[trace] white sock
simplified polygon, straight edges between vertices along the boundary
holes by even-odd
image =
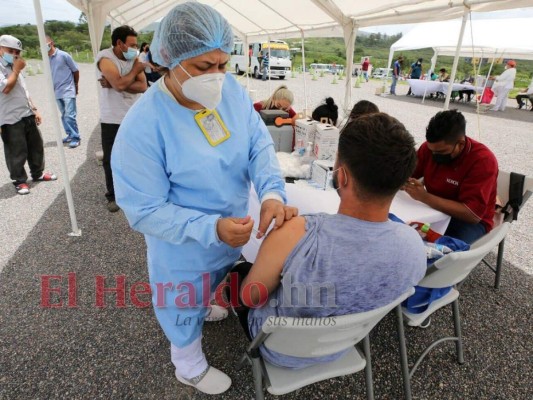
[[[171,360],[175,367],[178,375],[186,379],[191,379],[201,374],[208,366],[207,361],[203,352],[201,343],[202,337],[200,336],[187,346],[179,348],[172,344],[171,345]]]

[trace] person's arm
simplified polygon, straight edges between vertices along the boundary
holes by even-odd
[[[79,71],[75,71],[74,73],[73,71],[73,76],[75,87],[76,95],[80,94],[79,93],[79,84],[78,86],[79,80]]]
[[[27,93],[29,102],[31,109],[35,116],[36,124],[39,125],[42,123],[42,117],[36,106],[33,101],[29,95],[28,91]]]
[[[491,198],[493,186],[496,182],[498,171],[497,161],[493,155],[488,154],[472,165],[470,170],[461,183],[459,189],[458,201],[445,199],[432,194],[428,193],[420,182],[411,179],[405,190],[415,199],[420,201],[437,210],[445,213],[455,218],[471,223],[476,223],[480,222],[487,209],[494,199]]]
[[[454,218],[456,218],[469,223],[476,223],[480,222],[481,218],[472,212],[465,204],[458,201],[450,200],[439,197],[428,192],[426,190],[421,182],[413,178],[411,178],[408,183],[403,189],[414,199],[422,202],[434,209],[442,212]]]
[[[112,88],[120,92],[130,89],[131,90],[140,89],[138,77],[144,69],[144,65],[138,61],[135,61],[131,70],[128,74],[121,76],[115,64],[110,59],[102,58],[97,65],[103,76]],[[146,85],[146,81],[144,78],[144,85]],[[134,85],[133,89],[130,87]]]
[[[15,57],[13,63],[12,70],[13,72],[6,78],[4,77],[5,81],[1,83],[3,87],[2,91],[5,95],[9,94],[16,84],[19,76],[22,71],[26,66],[26,62],[20,57]]]
[[[259,250],[255,261],[249,273],[243,281],[241,287],[241,299],[249,306],[259,304],[263,304],[267,300],[269,295],[276,290],[280,283],[282,270],[285,262],[287,258],[301,239],[305,234],[305,217],[296,217],[285,223],[281,228],[271,232],[264,240]],[[266,292],[258,287],[266,288]],[[248,284],[250,289],[244,289]]]
[[[133,138],[127,134],[129,129],[145,129],[136,127],[127,121],[123,121],[113,147],[111,160],[116,200],[124,212],[131,227],[140,232],[177,245],[192,241],[200,243],[206,249],[213,245],[220,244],[216,231],[218,221],[221,216],[217,214],[209,215],[199,211],[179,206],[169,201],[170,182],[165,169],[164,149],[159,145],[160,141],[155,139],[153,135],[146,135],[144,140],[137,135]]]
[[[148,88],[146,77],[146,76],[143,68],[143,72],[141,72],[137,75],[135,80],[125,91],[129,93],[135,94],[140,93],[144,93]]]

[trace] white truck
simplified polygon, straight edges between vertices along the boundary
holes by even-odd
[[[269,42],[260,42],[250,43],[247,50],[244,47],[244,43],[240,41],[235,42],[230,61],[230,69],[235,71],[235,73],[241,75],[248,71],[254,78],[262,78],[262,54],[269,51],[269,69],[270,77],[275,77],[283,79],[290,74],[292,65],[289,48],[286,42],[279,40],[272,40]]]

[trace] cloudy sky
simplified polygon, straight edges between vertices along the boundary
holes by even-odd
[[[35,23],[35,17],[33,5],[33,0],[0,0],[0,26],[18,24]],[[77,22],[81,12],[65,0],[41,0],[44,20],[62,20]],[[490,17],[495,18],[510,17],[533,18],[533,7],[530,8],[496,12],[483,14],[483,18]],[[394,34],[400,32],[407,32],[414,25],[396,25],[364,28],[365,31],[374,32],[380,32],[388,34]]]

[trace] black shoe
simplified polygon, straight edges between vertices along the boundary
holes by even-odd
[[[114,213],[114,212],[118,212],[120,209],[120,208],[115,201],[110,201],[107,203],[107,207],[108,211]]]
[[[524,104],[522,101],[520,104],[519,102],[518,109],[521,109],[524,105]]]

